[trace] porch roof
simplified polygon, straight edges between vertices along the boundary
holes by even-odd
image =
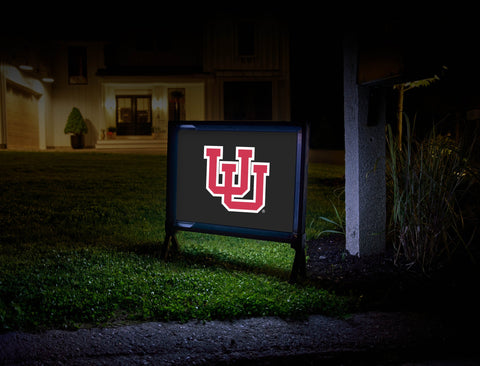
[[[109,66],[102,69],[97,69],[97,76],[162,76],[207,74],[203,72],[202,67],[188,66],[173,66],[169,67],[149,66]]]

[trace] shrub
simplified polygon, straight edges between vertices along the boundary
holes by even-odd
[[[88,128],[86,123],[81,113],[78,108],[74,107],[73,108],[68,117],[64,131],[65,134],[72,133],[70,134],[79,135],[85,134],[88,132]]]
[[[387,129],[387,139],[389,156],[387,158],[387,199],[389,207],[390,221],[389,230],[393,244],[395,261],[397,264],[401,258],[411,265],[415,265],[427,273],[447,263],[459,247],[467,248],[469,243],[463,232],[464,220],[462,213],[461,199],[475,181],[475,176],[470,164],[470,157],[473,146],[467,146],[461,141],[456,141],[450,137],[437,134],[435,127],[421,140],[414,139],[413,131],[407,119],[407,129],[405,139],[400,150],[389,125]]]

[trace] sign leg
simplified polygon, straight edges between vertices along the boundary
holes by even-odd
[[[305,236],[302,236],[302,239],[298,240],[293,246],[295,250],[295,255],[291,274],[289,282],[293,284],[293,283],[297,283],[299,277],[303,279],[306,277],[306,266],[305,243]]]
[[[176,252],[178,251],[178,242],[174,231],[168,231],[166,234],[164,242],[162,247],[161,256],[162,258],[167,259],[168,256],[171,251]]]

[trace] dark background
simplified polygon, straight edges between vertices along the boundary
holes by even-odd
[[[404,111],[411,119],[416,118],[416,125],[429,127],[442,120],[448,129],[455,129],[462,114],[469,110],[480,108],[480,54],[478,50],[480,31],[475,5],[438,4],[421,6],[405,2],[398,6],[337,2],[326,5],[287,3],[286,4],[248,2],[211,4],[202,2],[185,5],[174,2],[162,5],[160,9],[153,2],[139,6],[125,6],[114,3],[99,7],[95,4],[53,11],[47,6],[26,7],[21,3],[5,4],[4,18],[0,24],[0,36],[21,36],[33,41],[44,38],[75,40],[121,39],[125,35],[148,33],[154,35],[175,34],[179,32],[198,34],[204,22],[213,17],[235,16],[247,19],[258,17],[274,17],[287,23],[290,42],[290,97],[291,120],[299,122],[308,121],[311,125],[310,148],[344,150],[343,99],[343,37],[346,32],[355,32],[367,48],[372,47],[401,54],[403,77],[413,80],[440,75],[442,65],[449,67],[439,81],[427,88],[417,88],[408,92],[404,100]],[[387,123],[395,124],[397,96],[391,85],[383,85],[387,92]],[[247,99],[254,96],[250,91],[241,97]]]
[[[180,130],[178,144],[177,205],[177,220],[185,221],[286,232],[293,232],[295,181],[297,132],[251,132]],[[270,173],[266,181],[266,204],[264,209],[258,213],[250,213],[228,212],[221,202],[221,197],[213,197],[206,189],[206,161],[204,157],[204,145],[224,146],[223,160],[235,161],[235,146],[255,147],[254,162],[270,162]],[[243,198],[250,198],[249,193]],[[250,190],[253,191],[253,183]]]

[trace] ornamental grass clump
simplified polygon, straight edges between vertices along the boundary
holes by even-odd
[[[474,146],[467,146],[463,141],[438,134],[434,127],[423,140],[416,140],[407,119],[407,129],[402,149],[399,148],[397,140],[393,135],[389,125],[387,129],[388,156],[387,161],[387,190],[390,219],[390,233],[394,251],[394,258],[396,263],[402,262],[418,268],[427,273],[439,268],[449,262],[459,247],[467,248],[471,240],[464,233],[464,217],[462,213],[462,200],[473,184],[478,181],[477,176],[471,165],[471,153]]]

